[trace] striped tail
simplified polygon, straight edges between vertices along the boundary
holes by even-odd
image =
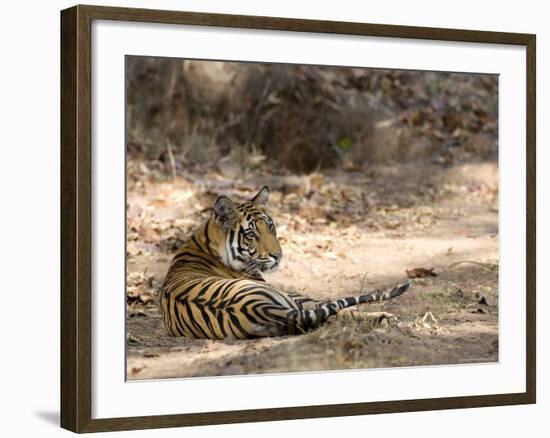
[[[359,304],[389,300],[401,295],[411,286],[408,281],[389,290],[384,291],[376,290],[367,294],[338,299],[321,305],[315,309],[307,310],[295,310],[289,313],[289,334],[296,334],[303,333],[318,327],[325,322],[330,316],[334,315],[343,309]]]

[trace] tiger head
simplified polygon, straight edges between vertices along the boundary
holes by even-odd
[[[223,262],[231,268],[237,271],[245,271],[250,273],[259,271],[263,272],[274,270],[279,264],[282,257],[282,250],[276,235],[275,223],[266,211],[266,205],[269,195],[269,188],[265,186],[248,202],[237,204],[225,196],[218,197],[214,205],[214,218],[219,230],[221,230],[220,237],[223,241],[218,247]]]

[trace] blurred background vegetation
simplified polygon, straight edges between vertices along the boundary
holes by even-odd
[[[392,161],[429,160],[446,165],[465,160],[495,159],[497,155],[498,76],[490,75],[297,65],[201,61],[164,58],[127,57],[127,149],[129,157],[145,161],[152,170],[170,176],[195,167],[216,166],[234,172],[252,170],[269,164],[266,169],[278,173],[306,173],[321,169],[359,170],[372,163]]]

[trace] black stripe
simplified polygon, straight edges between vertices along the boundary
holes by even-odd
[[[267,299],[274,304],[281,306],[281,304],[271,292],[260,287],[263,285],[254,285],[242,289],[237,292],[231,299],[229,303],[232,305],[240,303],[242,300],[253,295],[263,297]]]
[[[262,311],[264,307],[269,306],[263,301],[258,301],[251,306],[250,313],[251,314],[253,313],[255,318],[267,322],[273,322],[272,318],[268,316],[266,317],[263,313]]]
[[[250,336],[252,335],[245,331],[240,322],[237,316],[230,312],[229,315],[231,323],[232,323],[239,332],[246,338],[252,337]]]
[[[216,319],[221,332],[224,338],[228,337],[227,336],[224,325],[224,312],[219,309],[216,309]]]
[[[263,311],[270,319],[284,323],[287,323],[288,319],[289,312],[298,312],[297,310],[289,309],[280,306],[266,305],[261,307]],[[275,314],[271,311],[287,311],[287,312],[284,316]]]
[[[174,259],[171,268],[176,267],[180,264],[189,263],[195,263],[199,260],[205,263],[209,266],[212,266],[212,264],[218,264],[216,260],[214,260],[205,253],[201,254],[200,252],[196,254],[188,252],[178,253]],[[182,258],[186,258],[187,257],[189,258],[182,260]]]
[[[186,309],[180,309],[180,306],[182,306],[182,303],[178,301],[174,308],[174,315],[176,319],[176,322],[178,322],[180,327],[179,330],[183,336],[186,336],[188,331],[194,337],[198,339],[199,335],[187,321],[183,312]]]
[[[195,244],[202,252],[206,252],[202,246],[197,240],[195,236],[192,236],[192,240]]]
[[[187,299],[187,296],[191,290],[195,288],[199,283],[200,285],[200,280],[194,280],[196,281],[189,282],[185,284],[185,288],[181,290],[177,290],[177,289],[171,294],[175,300],[182,300]],[[191,283],[193,284],[188,284]]]
[[[189,321],[194,328],[196,328],[199,333],[198,339],[199,338],[208,338],[207,334],[206,333],[202,327],[198,323],[195,318],[192,310],[193,310],[187,300],[182,300],[181,303],[184,307],[188,315],[189,319]]]
[[[210,316],[207,313],[206,308],[202,305],[197,305],[197,306],[200,311],[202,317],[208,329],[211,332],[212,336],[208,338],[212,339],[217,339],[218,337],[216,333],[212,324]]]

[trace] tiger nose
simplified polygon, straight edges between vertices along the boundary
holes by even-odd
[[[280,251],[274,253],[270,253],[270,255],[274,260],[275,258],[276,263],[277,263],[281,260],[282,256],[282,252]]]

